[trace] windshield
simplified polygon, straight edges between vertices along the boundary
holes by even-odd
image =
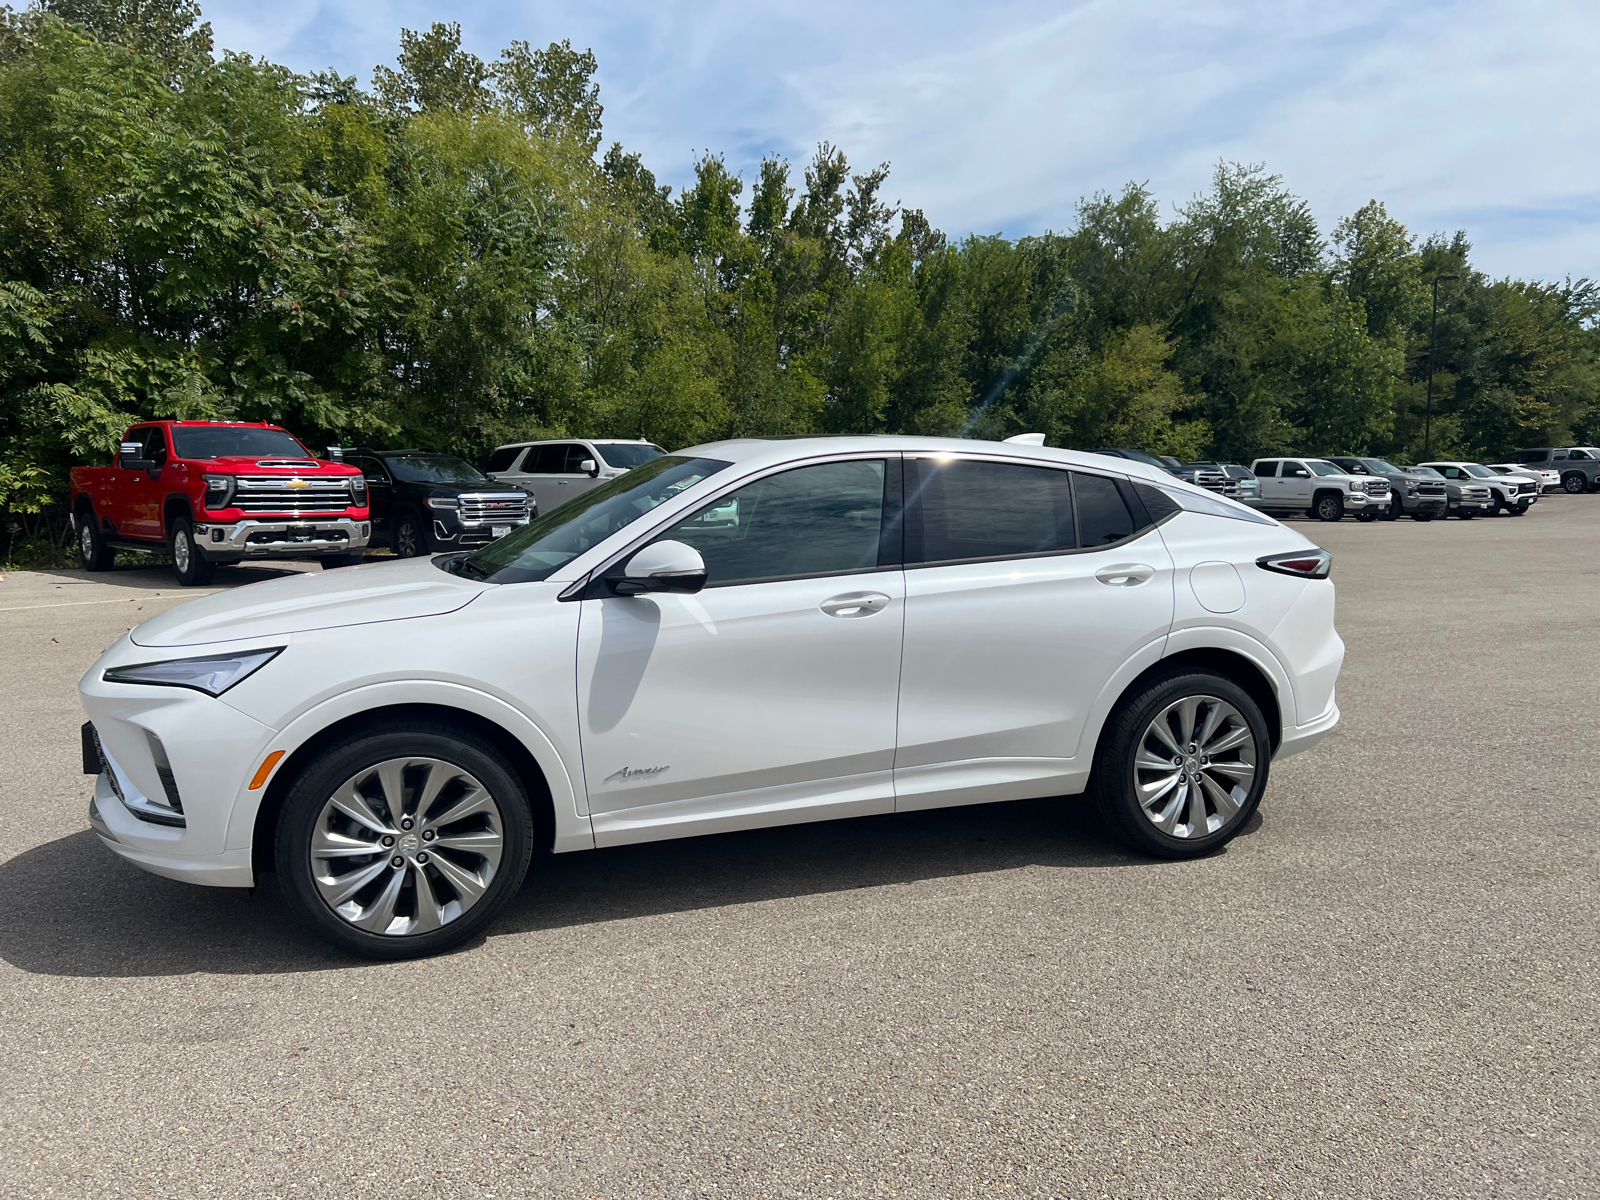
[[[384,461],[398,481],[408,483],[475,484],[489,481],[484,474],[464,460],[454,456],[429,454],[385,457]]]
[[[1157,467],[1165,471],[1169,470],[1167,464],[1157,457],[1142,451],[1128,449],[1124,449],[1117,452],[1123,457]]]
[[[1317,460],[1306,460],[1305,464],[1314,475],[1321,476],[1330,476],[1344,473],[1341,468],[1329,463]]]
[[[724,461],[664,455],[577,496],[457,563],[460,574],[502,584],[544,580],[560,567],[659,506],[731,464]]]
[[[1410,468],[1408,472],[1409,474],[1427,478],[1438,479],[1443,477],[1441,473],[1431,467],[1420,466]]]
[[[171,430],[174,438],[176,456],[183,459],[202,460],[233,456],[314,458],[292,435],[280,429],[239,427],[193,427],[173,426]]]
[[[614,444],[598,443],[595,447],[608,466],[614,468],[631,469],[661,457],[665,452],[655,445],[645,444]]]
[[[1159,456],[1159,462],[1169,470],[1175,471],[1183,469],[1184,465],[1181,461],[1174,456]]]
[[[1365,465],[1369,471],[1379,474],[1391,474],[1396,475],[1403,474],[1402,470],[1386,460],[1374,458],[1366,458],[1357,460]]]
[[[1463,468],[1468,474],[1478,478],[1495,478],[1496,474],[1485,466],[1478,464],[1465,464]]]

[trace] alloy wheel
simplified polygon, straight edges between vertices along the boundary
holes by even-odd
[[[191,560],[191,548],[189,539],[184,530],[180,529],[174,534],[172,546],[172,554],[174,565],[178,573],[185,574],[189,571]]]
[[[1195,695],[1181,698],[1164,708],[1151,722],[1136,746],[1133,767],[1135,793],[1146,817],[1161,832],[1178,839],[1202,838],[1221,830],[1237,816],[1246,802],[1256,773],[1257,744],[1245,717],[1231,704],[1215,696]]]
[[[498,871],[505,846],[505,830],[499,805],[487,788],[460,767],[439,759],[412,757],[386,760],[355,773],[329,797],[318,816],[309,847],[314,884],[327,906],[348,924],[369,933],[392,936],[425,934],[459,919],[482,899]]]
[[[83,521],[80,531],[80,551],[82,559],[85,564],[90,564],[94,562],[96,555],[96,550],[94,532],[86,519],[79,518]]]
[[[397,556],[405,558],[413,557],[418,554],[417,535],[415,528],[410,520],[402,520],[396,532],[396,544],[395,548]]]

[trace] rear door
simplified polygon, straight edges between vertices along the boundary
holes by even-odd
[[[567,442],[551,442],[531,447],[523,462],[523,474],[514,481],[533,493],[541,514],[549,512],[574,494],[569,487],[572,479],[565,467],[575,444]]]
[[[1136,655],[1158,656],[1173,619],[1172,559],[1128,481],[1087,471],[995,460],[942,457],[907,458],[905,639],[895,769],[897,811],[1055,793],[1085,768],[1094,748],[1082,742],[1086,719],[1109,679]]]

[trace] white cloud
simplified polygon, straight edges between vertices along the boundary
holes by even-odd
[[[556,2],[536,8],[478,0],[445,9],[412,1],[288,0],[267,19],[243,3],[208,6],[220,43],[308,69],[333,63],[366,81],[375,62],[393,60],[400,25],[418,28],[440,18],[460,20],[468,45],[487,58],[513,38],[593,46],[599,58],[608,135],[641,152],[666,182],[683,183],[696,150],[721,151],[749,177],[762,154],[776,150],[800,161],[824,138],[842,146],[859,167],[892,161],[891,192],[953,233],[1003,231],[1013,235],[1069,226],[1079,196],[1147,179],[1163,201],[1178,202],[1205,188],[1217,160],[1263,161],[1310,201],[1325,226],[1375,196],[1419,233],[1468,227],[1480,265],[1496,274],[1548,277],[1600,273],[1600,164],[1593,155],[1592,65],[1600,55],[1600,28],[1591,3],[1393,0],[1161,3],[1150,0],[1097,0],[1063,5],[1017,0],[983,6],[781,3]]]

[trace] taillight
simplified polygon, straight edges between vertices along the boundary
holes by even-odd
[[[1263,557],[1257,560],[1258,567],[1278,573],[1312,579],[1326,579],[1331,571],[1331,554],[1319,548],[1312,548],[1307,550]]]

